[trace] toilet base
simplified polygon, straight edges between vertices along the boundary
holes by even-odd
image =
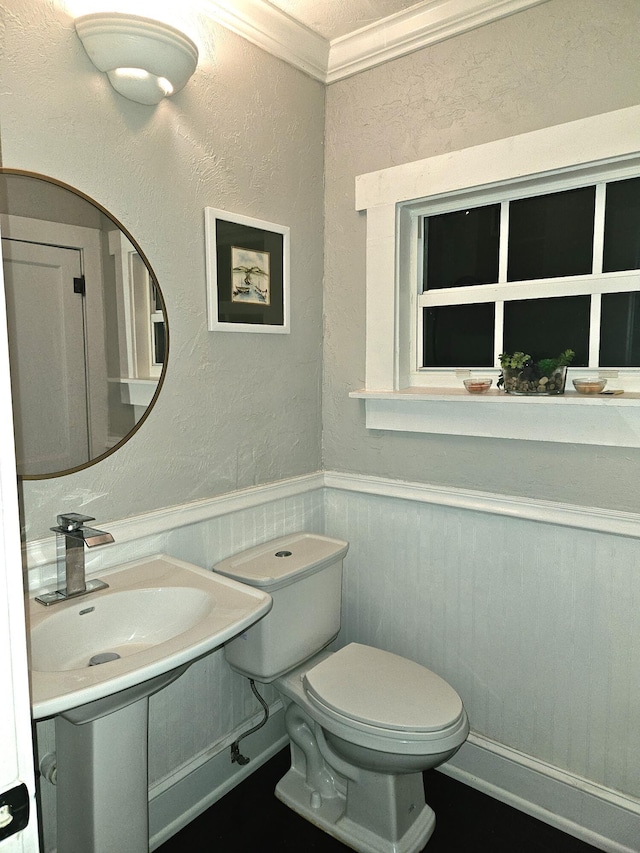
[[[417,853],[423,849],[435,829],[435,813],[424,801],[422,774],[417,773],[395,776],[362,771],[357,782],[347,781],[348,791],[343,794],[337,788],[333,796],[324,796],[306,784],[305,772],[292,766],[276,786],[275,793],[278,799],[304,818],[359,853]],[[399,827],[404,830],[398,839]]]

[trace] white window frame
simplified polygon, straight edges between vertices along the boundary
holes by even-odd
[[[152,304],[151,281],[147,267],[139,256],[137,250],[120,230],[109,231],[109,253],[114,256],[115,266],[120,358],[121,377],[137,379],[159,378],[162,367],[155,364],[153,352],[153,323],[157,321],[155,315],[155,308]]]
[[[446,370],[428,377],[416,365],[418,268],[416,223],[423,214],[426,200],[438,201],[455,193],[463,206],[465,195],[517,185],[520,194],[542,179],[556,179],[565,187],[574,181],[584,185],[605,169],[625,177],[640,170],[640,106],[635,106],[356,177],[356,209],[367,213],[366,271],[366,386],[350,396],[365,399],[366,426],[374,428],[640,447],[640,393],[630,390],[620,397],[579,397],[571,391],[560,397],[532,398],[513,397],[499,392],[470,396],[464,390],[459,372]],[[532,404],[539,406],[545,418],[537,418],[535,435],[531,428]]]

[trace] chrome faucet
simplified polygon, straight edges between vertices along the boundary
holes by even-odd
[[[58,526],[50,528],[56,534],[58,558],[58,582],[61,583],[64,576],[64,586],[55,591],[36,597],[36,601],[47,606],[57,602],[85,595],[97,590],[107,588],[107,584],[99,580],[85,581],[85,555],[84,546],[91,547],[114,542],[113,536],[107,532],[84,526],[85,522],[96,520],[94,518],[71,512],[57,516]]]

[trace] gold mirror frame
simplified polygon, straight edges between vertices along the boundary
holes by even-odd
[[[19,217],[25,214],[12,211],[12,205],[7,192],[7,178],[15,177],[41,183],[46,186],[49,195],[55,192],[54,188],[71,193],[75,199],[90,205],[104,222],[110,223],[128,242],[146,269],[155,299],[159,301],[162,314],[164,331],[164,358],[155,389],[145,410],[139,417],[134,416],[135,424],[111,446],[87,459],[87,461],[57,470],[38,473],[21,473],[18,468],[19,480],[37,480],[63,476],[89,467],[112,455],[134,435],[146,420],[154,406],[162,388],[166,374],[170,349],[169,328],[165,301],[156,276],[146,256],[128,230],[104,207],[85,193],[57,179],[31,171],[0,167],[0,214]],[[36,216],[32,198],[22,209],[33,210],[29,217],[37,220],[43,217]],[[49,215],[43,218],[49,223],[59,223]],[[2,238],[21,240],[3,232]],[[119,383],[126,382],[126,377],[119,376]],[[105,334],[104,351],[108,347]],[[100,237],[106,240],[106,231]],[[32,183],[30,188],[35,188],[37,183]],[[106,406],[108,419],[108,400]],[[108,384],[106,393],[108,398]]]

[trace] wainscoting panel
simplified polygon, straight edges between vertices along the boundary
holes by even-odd
[[[348,489],[328,488],[325,493],[326,533],[351,541],[345,564],[343,642],[356,640],[378,645],[423,663],[447,679],[463,697],[474,733],[632,798],[640,798],[640,680],[637,676],[640,654],[640,541],[636,538],[574,528],[497,513],[444,506],[422,500],[363,493],[350,485]]]
[[[187,758],[200,752],[238,726],[241,721],[248,719],[261,708],[250,690],[247,679],[231,671],[224,658],[223,651],[219,650],[198,661],[178,680],[150,698],[149,779],[152,784],[179,765]],[[172,530],[167,533],[164,551],[209,569],[231,554],[289,532],[306,529],[321,532],[324,526],[322,490],[263,503],[259,505]],[[276,694],[269,688],[261,692],[270,702]]]
[[[350,541],[344,572],[343,628],[337,642],[361,641],[389,649],[425,664],[448,680],[463,698],[472,726],[470,740],[443,770],[612,853],[640,852],[640,527],[640,515],[619,513],[330,472],[288,480],[104,525],[115,534],[116,544],[92,551],[88,570],[95,575],[116,564],[162,551],[209,569],[230,554],[298,529],[324,533]],[[154,847],[241,778],[228,761],[228,743],[259,720],[261,710],[245,679],[231,672],[220,649],[197,661],[175,682],[150,698],[149,769]],[[31,590],[55,579],[53,538],[27,544],[25,551]],[[251,770],[283,742],[282,726],[274,719],[254,737]],[[45,853],[55,850],[55,786],[41,779]],[[55,750],[52,724],[38,723],[39,758]],[[262,692],[275,711],[279,705],[273,689]]]
[[[155,798],[165,806],[154,806],[152,831],[157,843],[223,794],[238,770],[230,761],[228,745],[230,732],[240,734],[253,726],[262,711],[246,680],[230,670],[220,649],[195,662],[179,679],[149,699],[149,783]],[[321,474],[248,490],[103,526],[114,533],[115,545],[94,549],[90,557],[90,574],[95,575],[113,565],[162,552],[210,569],[228,555],[276,537],[299,530],[324,531],[323,491]],[[25,552],[31,557],[30,585],[31,591],[55,580],[55,565],[49,561],[55,553],[53,539],[30,543]],[[55,786],[45,779],[40,780],[45,853],[56,850]],[[49,720],[37,723],[39,760],[56,749],[53,727]],[[262,757],[256,754],[248,773],[270,754],[268,747],[258,741]],[[192,794],[193,802],[186,803],[184,814],[175,816],[176,804]],[[276,696],[271,687],[260,690],[271,706]],[[282,726],[268,728],[281,746]],[[185,770],[193,765],[191,783]]]

